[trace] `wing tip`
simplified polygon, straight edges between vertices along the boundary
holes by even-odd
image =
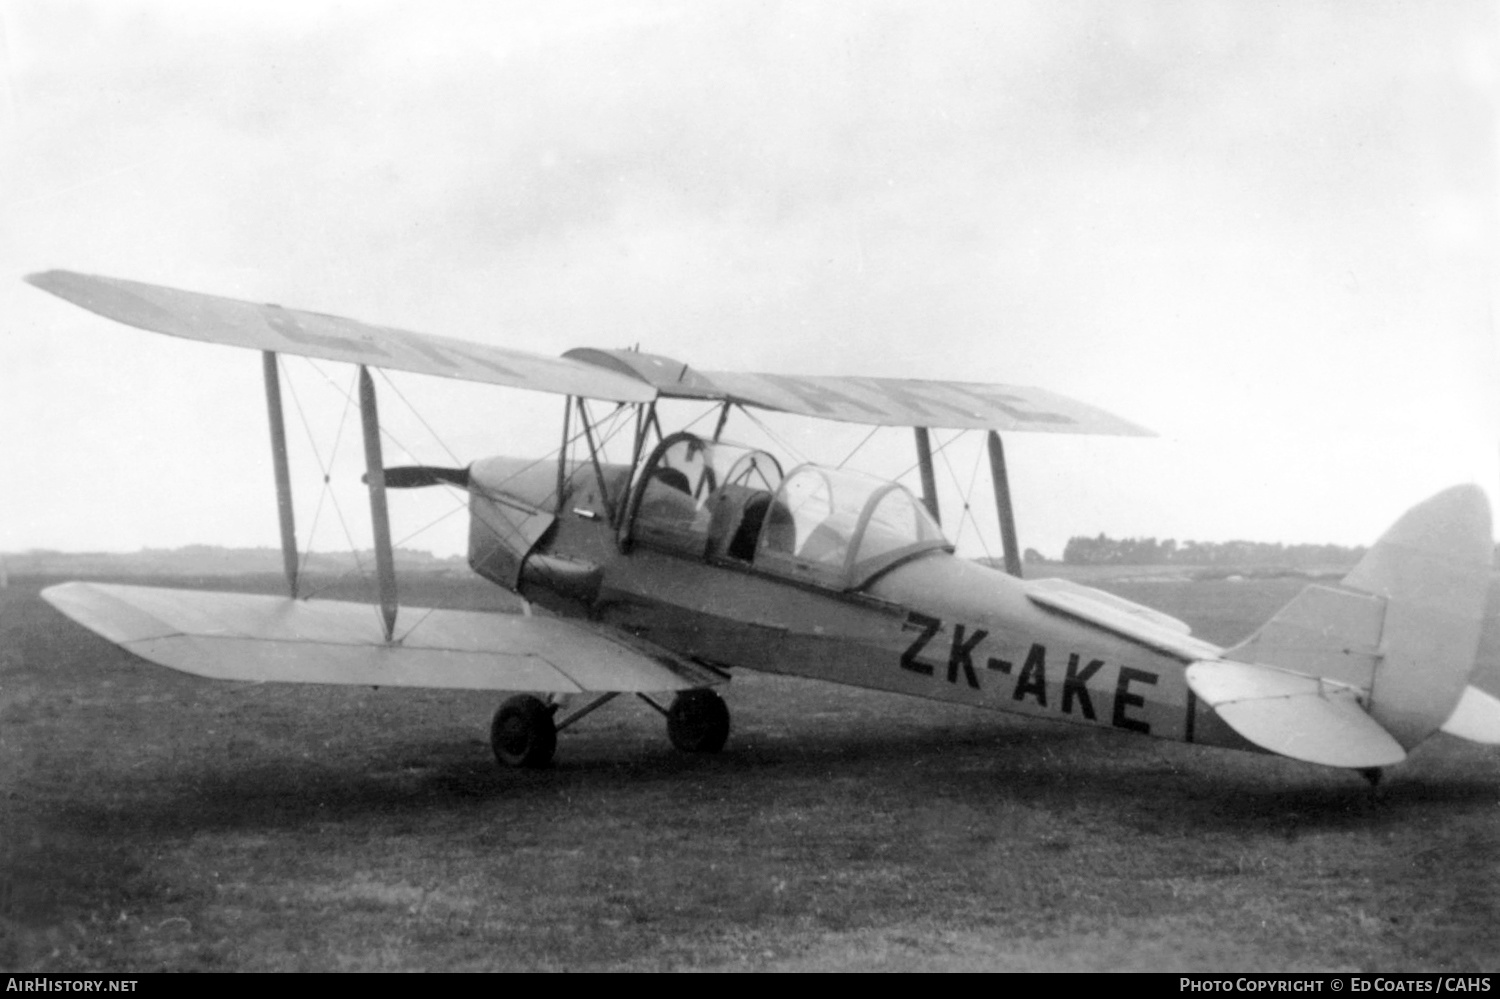
[[[71,273],[66,271],[56,269],[44,270],[23,275],[22,280],[36,287],[50,291],[51,285],[55,283],[59,277]]]

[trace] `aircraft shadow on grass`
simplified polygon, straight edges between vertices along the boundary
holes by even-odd
[[[838,812],[843,798],[851,818],[868,808],[873,793],[889,811],[919,810],[935,799],[979,810],[1020,807],[1065,816],[1085,811],[1152,837],[1235,831],[1251,834],[1365,829],[1493,809],[1497,798],[1492,774],[1451,774],[1445,767],[1374,790],[1288,765],[1268,772],[1227,753],[1219,762],[1195,753],[1139,751],[1125,735],[1084,738],[1066,729],[1023,723],[881,733],[794,733],[774,741],[744,733],[745,746],[706,758],[650,750],[621,760],[619,746],[642,744],[642,738],[600,739],[550,771],[497,772],[475,757],[473,744],[417,740],[384,743],[376,756],[344,770],[321,761],[269,758],[183,764],[172,760],[117,781],[126,806],[64,807],[57,818],[71,830],[172,838],[213,831],[298,830],[310,823],[358,825],[407,817],[420,824],[447,816],[477,823],[492,821],[495,807],[541,825],[565,818],[580,802],[649,824],[667,814],[706,817],[724,801],[761,802],[771,811],[798,802]]]

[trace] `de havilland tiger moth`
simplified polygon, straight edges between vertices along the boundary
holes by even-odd
[[[77,582],[48,587],[42,596],[68,617],[152,663],[221,680],[475,689],[512,692],[494,714],[490,742],[500,764],[538,768],[552,762],[558,732],[622,693],[635,694],[665,715],[669,740],[683,752],[718,752],[730,733],[729,709],[718,691],[737,669],[769,671],[1205,745],[1262,751],[1362,773],[1372,781],[1436,732],[1500,745],[1500,669],[1479,659],[1493,549],[1488,501],[1477,485],[1454,486],[1407,511],[1338,585],[1311,584],[1259,630],[1229,649],[1196,638],[1181,620],[1106,592],[1060,579],[1022,579],[1000,434],[1016,432],[1145,435],[1150,432],[1093,407],[1035,388],[957,382],[698,371],[678,361],[632,350],[577,349],[557,358],[124,280],[54,270],[29,276],[29,283],[97,314],[141,329],[262,352],[288,595],[284,597]],[[279,377],[280,353],[356,364],[373,529],[380,606],[302,597]],[[384,467],[373,368],[399,370],[566,396],[556,460],[488,456],[463,467]],[[398,607],[386,491],[436,485],[466,491],[470,513],[468,560],[474,572],[547,612],[520,614]],[[839,467],[786,464],[775,454],[724,440],[726,418],[758,409],[859,424],[913,428],[923,491]],[[958,556],[939,524],[929,430],[986,431],[1005,557],[1004,571]],[[629,462],[606,461],[591,402],[634,417]],[[678,398],[719,407],[713,433],[663,429],[656,403]]]

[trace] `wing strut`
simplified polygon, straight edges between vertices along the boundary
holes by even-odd
[[[568,395],[565,400],[562,427],[562,439],[559,453],[556,492],[556,512],[560,517],[564,511],[565,486],[567,482],[570,423],[570,418],[574,396]]]
[[[390,530],[375,389],[367,367],[362,364],[359,369],[359,396],[370,499],[380,603],[386,641],[392,640],[398,606]]]
[[[1018,578],[1023,576],[1003,446],[998,433],[992,430],[988,434],[988,448],[1005,564],[1006,572]]]
[[[935,522],[941,523],[928,428],[919,426],[913,428],[920,472],[922,489],[922,500]]]
[[[275,352],[267,350],[262,353],[277,498],[284,569],[291,597],[295,599],[298,594],[298,554],[288,461],[288,454],[279,379],[278,357]]]

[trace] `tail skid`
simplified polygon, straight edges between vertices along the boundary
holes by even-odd
[[[1484,626],[1493,552],[1489,503],[1477,485],[1452,487],[1411,509],[1390,528],[1337,588],[1311,585],[1246,641],[1225,652],[1220,661],[1195,663],[1187,671],[1188,685],[1232,728],[1258,746],[1291,757],[1333,766],[1358,768],[1388,766],[1439,729],[1475,741],[1500,744],[1500,699],[1470,684],[1483,671],[1476,661]]]

